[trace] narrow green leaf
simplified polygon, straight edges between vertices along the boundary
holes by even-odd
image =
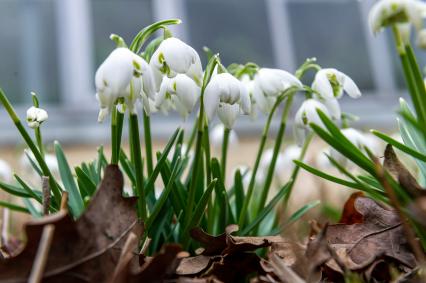
[[[207,207],[208,200],[210,199],[212,192],[216,184],[217,180],[218,179],[214,179],[208,186],[200,200],[197,205],[188,226],[186,227],[185,232],[186,233],[191,229],[199,224],[203,214],[205,211]],[[214,216],[210,216],[208,217],[212,217]]]
[[[27,208],[14,204],[2,201],[0,201],[0,207],[4,207],[14,211],[20,212],[27,213],[29,214],[30,212]]]
[[[408,154],[417,159],[419,159],[423,161],[426,161],[426,155],[425,155],[414,149],[405,145],[390,137],[385,134],[375,130],[370,131],[375,135],[383,140],[388,143],[392,145],[396,148]]]
[[[243,182],[242,176],[240,171],[239,169],[235,172],[234,181],[235,203],[235,214],[237,218],[238,219],[239,219],[244,200],[245,196]]]
[[[249,233],[272,211],[275,206],[289,191],[292,185],[293,181],[294,180],[291,180],[283,186],[275,196],[269,203],[268,205],[264,207],[251,223],[245,227],[244,228],[240,233],[240,235],[246,235]]]
[[[80,192],[82,193],[82,197],[84,198],[87,196],[92,197],[96,190],[96,185],[90,178],[80,167],[75,167],[75,171],[79,185]]]
[[[37,191],[32,188],[24,181],[18,176],[15,173],[14,176],[15,178],[22,187],[27,193],[31,195],[31,197],[35,199],[35,200],[41,204],[42,204],[42,199],[41,195],[36,193],[36,192]]]
[[[149,195],[153,190],[154,186],[153,186],[157,178],[164,163],[167,159],[167,157],[180,131],[179,127],[174,133],[167,144],[159,159],[154,169],[152,174],[148,179],[146,185],[147,190],[146,194]]]
[[[25,155],[29,162],[32,167],[40,177],[44,175],[43,174],[40,168],[37,164],[35,160],[33,158],[28,150],[24,150]]]
[[[27,199],[28,198],[24,198],[22,199],[25,205],[30,213],[33,217],[38,218],[42,217],[42,216],[41,212],[36,209],[32,203],[31,200]]]
[[[282,225],[282,229],[280,230],[283,230],[287,228],[292,224],[298,220],[311,209],[317,206],[320,202],[319,200],[315,200],[305,205],[292,214],[288,220]]]
[[[80,216],[84,209],[84,203],[76,184],[70,168],[62,148],[59,143],[55,140],[54,146],[57,159],[58,163],[59,172],[65,189],[68,193],[70,210],[72,214],[76,218]]]
[[[180,164],[179,160],[174,168],[173,168],[170,179],[160,197],[155,204],[154,208],[151,214],[146,222],[146,228],[149,234],[152,224],[155,223],[157,217],[166,201],[167,200],[172,188],[173,188],[174,179],[176,178],[176,175],[179,170]]]
[[[26,198],[32,198],[33,196],[21,187],[4,183],[0,181],[0,189],[1,189],[10,194],[16,196]]]

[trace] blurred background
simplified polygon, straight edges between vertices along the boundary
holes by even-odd
[[[219,52],[224,63],[253,61],[261,66],[282,68],[292,72],[308,57],[316,57],[322,67],[335,67],[351,76],[362,90],[365,97],[359,100],[343,99],[343,110],[361,116],[360,126],[392,128],[396,125],[392,115],[404,86],[398,59],[393,51],[391,37],[385,33],[373,38],[367,26],[367,17],[371,0],[140,0],[0,0],[0,84],[22,116],[31,103],[30,91],[36,91],[50,116],[42,129],[47,140],[57,139],[68,144],[92,144],[106,141],[109,133],[108,122],[100,125],[96,122],[98,106],[94,96],[94,71],[115,46],[109,38],[110,33],[120,34],[128,43],[141,28],[157,20],[176,17],[184,22],[173,30],[176,35],[196,48],[203,58],[202,47],[207,45],[215,52]],[[165,138],[183,121],[172,115],[167,117],[157,113],[152,120],[154,137]],[[0,109],[0,144],[15,144],[19,141],[17,133],[4,111]],[[244,118],[238,120],[236,129],[239,134],[248,137],[258,134],[263,123],[262,117],[256,123]]]

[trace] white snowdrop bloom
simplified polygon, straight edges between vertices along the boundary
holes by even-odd
[[[29,150],[25,149],[19,160],[19,163],[21,167],[24,171],[38,176],[31,164],[28,158],[28,155],[37,165],[37,162],[35,158],[33,153]],[[52,154],[45,154],[45,161],[52,174],[55,176],[59,176],[59,169],[57,161],[56,156]]]
[[[290,145],[285,148],[285,149],[282,154],[282,158],[278,160],[280,162],[277,162],[276,167],[277,174],[282,175],[280,174],[288,173],[294,169],[295,165],[293,161],[299,159],[301,154],[301,149],[302,148],[297,145]]]
[[[313,123],[324,128],[326,128],[322,121],[318,114],[317,109],[321,110],[323,113],[329,117],[331,116],[328,110],[325,105],[318,101],[313,99],[308,99],[303,102],[301,106],[296,113],[294,121],[294,132],[297,143],[300,145],[302,144],[307,134],[310,129],[309,124]]]
[[[318,151],[318,152],[315,157],[315,165],[321,169],[327,169],[331,167],[332,165],[330,162],[330,161],[327,156],[328,155],[330,155],[331,148],[329,147],[325,147]]]
[[[246,74],[244,74],[240,79],[240,80],[246,88],[247,92],[249,95],[251,107],[249,115],[249,117],[253,120],[257,119],[256,102],[254,95],[254,84],[255,86],[254,80],[250,79],[250,76]]]
[[[10,182],[12,179],[12,170],[9,164],[5,161],[0,159],[0,181],[6,182]]]
[[[393,24],[409,23],[413,25],[418,30],[422,29],[423,23],[423,18],[425,14],[426,6],[422,1],[414,0],[380,0],[374,4],[370,11],[369,16],[369,23],[371,31],[376,34],[383,29],[383,28]]]
[[[270,148],[263,152],[259,165],[260,172],[261,171],[267,172],[269,168],[272,161],[273,155],[273,148]],[[278,153],[277,159],[275,167],[275,172],[278,173],[279,173],[277,169],[278,169],[278,164],[283,164],[284,160],[284,156],[282,153]]]
[[[178,74],[186,74],[196,82],[200,87],[202,80],[203,72],[200,58],[197,52],[193,48],[177,38],[172,37],[163,40],[151,58],[150,63],[153,69],[156,69],[155,76],[158,76],[160,73],[172,78]]]
[[[155,102],[155,106],[160,109],[163,105],[163,109],[166,110],[172,108],[172,107],[176,109],[184,119],[191,113],[197,101],[200,94],[200,88],[196,85],[194,81],[186,75],[180,74],[175,77],[170,79],[166,77],[164,77],[161,85],[160,90],[156,97]]]
[[[95,81],[97,94],[96,95],[100,105],[100,110],[98,120],[100,123],[108,115],[118,98],[124,98],[129,109],[132,114],[135,110],[135,104],[139,97],[143,99],[145,109],[149,114],[149,108],[148,98],[154,99],[155,92],[153,75],[151,69],[145,60],[126,48],[116,48],[99,67],[95,76]]]
[[[257,105],[262,112],[267,113],[270,111],[275,102],[276,98],[280,95],[285,91],[291,87],[297,87],[301,89],[303,88],[303,84],[295,76],[288,72],[279,69],[261,68],[255,76],[254,80],[253,91],[253,95]]]
[[[341,130],[342,134],[353,144],[362,151],[364,151],[364,147],[366,146],[368,147],[370,142],[365,136],[364,134],[357,130],[353,128],[346,128]],[[348,160],[348,159],[333,148],[331,148],[330,152],[330,156],[334,159],[340,164],[347,166],[349,165]]]
[[[217,113],[221,121],[227,128],[232,129],[236,119],[240,112],[240,108],[244,114],[249,114],[251,109],[250,98],[247,90],[241,82],[230,74],[228,73],[222,73],[212,77],[205,90],[204,97],[204,105],[208,121],[211,121],[216,113]]]
[[[340,98],[345,91],[351,98],[357,98],[361,96],[361,93],[358,87],[350,77],[334,68],[326,68],[318,71],[315,76],[314,80],[312,84],[312,89],[317,92],[317,94],[326,100],[329,99]]]
[[[422,30],[418,32],[417,37],[417,44],[420,48],[425,49],[426,49],[426,29],[422,29]]]
[[[223,124],[219,123],[210,130],[209,136],[211,145],[215,148],[221,148],[223,144],[224,132],[225,127]],[[231,130],[229,134],[229,146],[234,146],[238,144],[239,140],[237,135],[235,131]]]
[[[42,123],[48,119],[48,115],[46,111],[43,109],[32,106],[32,107],[29,108],[26,113],[26,120],[30,128],[38,128]]]

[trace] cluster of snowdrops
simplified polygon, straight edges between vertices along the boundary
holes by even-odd
[[[286,206],[300,168],[335,182],[359,189],[386,202],[378,184],[355,177],[344,169],[349,160],[376,178],[369,155],[377,153],[376,139],[351,127],[352,116],[341,112],[339,100],[345,93],[352,98],[359,98],[361,93],[355,82],[343,72],[334,68],[322,68],[313,57],[306,60],[293,74],[285,70],[261,67],[254,63],[223,65],[218,55],[205,48],[206,66],[202,65],[200,56],[194,48],[174,36],[167,26],[179,24],[179,20],[172,19],[155,23],[141,30],[129,45],[119,35],[110,35],[117,46],[99,67],[95,75],[96,95],[100,108],[98,118],[99,122],[111,121],[111,157],[106,157],[101,146],[95,160],[71,169],[59,143],[55,142],[55,150],[60,178],[52,173],[47,163],[41,132],[42,123],[47,120],[47,112],[40,107],[37,95],[33,95],[33,106],[28,110],[26,119],[28,126],[34,130],[34,140],[23,125],[4,93],[0,90],[0,99],[29,148],[28,159],[40,176],[48,177],[51,200],[46,204],[41,192],[18,177],[15,185],[0,183],[0,187],[10,193],[32,200],[23,207],[2,202],[3,206],[41,216],[40,210],[31,203],[36,202],[47,207],[49,213],[57,212],[63,192],[69,193],[68,204],[70,213],[75,219],[81,215],[97,188],[107,164],[119,165],[131,184],[130,194],[138,197],[137,212],[145,227],[145,236],[156,240],[150,245],[154,252],[163,242],[172,241],[180,242],[188,249],[192,243],[188,233],[192,227],[199,226],[213,234],[223,232],[227,224],[238,223],[241,235],[278,233],[287,225],[300,217],[318,202],[306,204],[287,220],[278,218],[274,209],[278,204]],[[416,26],[419,45],[423,44],[424,31],[422,21],[425,9],[422,1],[406,0],[381,0],[374,5],[370,14],[370,27],[375,34],[387,26],[392,26],[397,43],[408,46],[411,26]],[[235,122],[244,114],[255,120],[260,111],[266,118],[254,165],[233,171],[232,181],[226,180],[226,167],[229,143],[233,140]],[[176,110],[185,121],[192,113],[195,117],[192,131],[187,135],[179,127],[173,134],[164,149],[154,154],[152,147],[151,117],[154,112],[168,113]],[[326,174],[301,162],[315,133],[332,146],[326,156],[328,161],[351,178],[356,178],[352,183]],[[291,146],[291,160],[295,160],[288,180],[283,181],[277,190],[271,190],[273,180],[284,157],[281,153],[288,120],[294,103],[301,101],[293,120],[293,131],[297,146]],[[221,126],[214,129],[215,140],[221,140],[221,157],[216,159],[210,152],[210,126],[217,117]],[[274,114],[281,113],[276,136],[270,149],[266,149]],[[129,129],[129,156],[120,144],[126,118]],[[154,188],[161,177],[163,186],[157,195]],[[377,131],[376,135],[388,142],[393,139]],[[306,82],[306,73],[314,73],[312,82]],[[143,120],[143,136],[139,131],[139,121]],[[414,96],[413,101],[417,109],[420,103]],[[154,38],[158,31],[162,31],[162,35]]]

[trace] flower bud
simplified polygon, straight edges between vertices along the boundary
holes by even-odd
[[[26,119],[29,127],[35,129],[33,128],[38,128],[42,123],[48,119],[48,115],[46,111],[43,109],[32,106],[27,111],[27,115]]]

